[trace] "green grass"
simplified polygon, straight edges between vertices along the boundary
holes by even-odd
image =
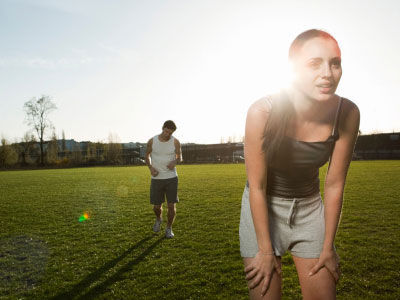
[[[174,227],[175,238],[170,240],[151,232],[154,217],[149,201],[149,170],[144,167],[97,168],[0,172],[0,299],[180,299],[247,299],[247,290],[239,249],[238,232],[241,198],[246,176],[244,164],[234,165],[183,165],[178,167],[180,202],[177,206],[177,217]],[[338,289],[338,299],[400,299],[399,219],[400,209],[400,161],[372,161],[368,162],[353,162],[348,175],[342,219],[335,245],[342,260],[342,276]],[[301,299],[300,289],[291,257],[287,254],[283,259],[283,299]],[[88,221],[78,222],[84,211],[91,211],[91,217]],[[321,169],[321,180],[326,170]]]

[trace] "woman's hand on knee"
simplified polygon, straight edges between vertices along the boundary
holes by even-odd
[[[261,291],[262,295],[265,295],[269,287],[271,279],[273,275],[274,269],[280,276],[281,272],[281,268],[274,254],[266,254],[259,251],[254,258],[250,264],[244,270],[246,274],[246,280],[248,280],[249,289],[253,289],[261,283],[262,287]]]
[[[337,283],[340,277],[340,270],[339,257],[335,250],[331,249],[333,250],[323,250],[317,263],[311,270],[309,274],[311,276],[315,274],[321,269],[324,267],[329,271],[335,280],[336,284]]]

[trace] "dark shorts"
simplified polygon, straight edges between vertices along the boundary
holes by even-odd
[[[172,177],[174,178],[162,179],[151,179],[150,196],[150,204],[155,205],[160,205],[164,202],[166,197],[168,203],[178,203],[179,201],[177,193],[178,185],[178,177]]]

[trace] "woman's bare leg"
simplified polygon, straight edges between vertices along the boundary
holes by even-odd
[[[336,284],[334,278],[325,267],[321,269],[315,274],[311,276],[308,275],[313,266],[318,262],[318,258],[303,258],[292,256],[295,263],[299,279],[303,297],[304,300],[322,299],[327,300],[336,299]]]
[[[269,288],[263,298],[261,295],[261,290],[262,286],[261,282],[259,285],[252,289],[249,288],[249,293],[250,299],[255,300],[261,299],[266,300],[266,299],[270,300],[281,299],[281,291],[282,277],[275,270],[274,272],[270,282]],[[243,258],[245,268],[251,263],[254,258]],[[280,266],[281,262],[281,261],[280,257],[276,257],[279,264]]]

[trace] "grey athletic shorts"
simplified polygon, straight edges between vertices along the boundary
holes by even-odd
[[[178,185],[178,177],[172,177],[174,178],[162,179],[151,179],[150,194],[150,204],[156,205],[160,205],[164,202],[166,197],[168,203],[175,203],[179,202],[177,193]]]
[[[273,196],[267,196],[269,225],[272,246],[276,256],[283,256],[288,249],[294,256],[305,258],[318,258],[322,250],[325,232],[324,207],[319,193],[314,196],[305,198],[284,198]],[[240,250],[242,257],[254,257],[258,251],[258,246],[249,201],[249,188],[246,186],[243,193],[242,200],[240,224],[239,228]]]

